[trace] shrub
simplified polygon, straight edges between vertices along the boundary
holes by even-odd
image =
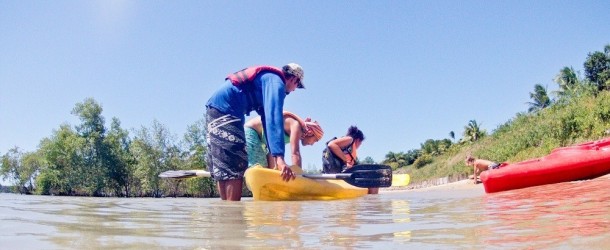
[[[426,165],[430,163],[432,163],[433,159],[432,156],[431,156],[427,154],[423,154],[414,161],[413,165],[418,169],[419,169]]]

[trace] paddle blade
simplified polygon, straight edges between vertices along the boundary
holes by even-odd
[[[372,164],[362,164],[360,165],[356,165],[351,168],[347,169],[343,172],[351,174],[349,178],[343,179],[352,185],[359,187],[371,188],[384,187],[390,187],[392,184],[392,168],[386,165]]]
[[[410,175],[408,174],[393,174],[392,181],[392,187],[396,187],[407,186],[410,182]]]
[[[164,178],[181,179],[199,177],[209,177],[211,176],[209,172],[202,170],[171,170],[169,171],[165,171],[158,175],[159,177]]]

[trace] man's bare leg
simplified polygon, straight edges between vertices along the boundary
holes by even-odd
[[[222,200],[235,201],[241,201],[243,183],[243,179],[232,179],[234,180],[219,181],[218,183],[218,187],[220,194]]]

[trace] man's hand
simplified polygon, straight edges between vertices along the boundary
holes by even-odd
[[[283,165],[281,175],[282,179],[287,182],[296,178],[296,176],[292,170],[291,169],[291,168],[286,165]]]
[[[283,180],[287,182],[296,178],[296,176],[294,173],[286,163],[283,158],[284,157],[276,157],[276,164],[278,168],[281,172],[281,176]]]
[[[354,162],[351,160],[346,162],[346,167],[349,168],[353,167],[354,166]]]

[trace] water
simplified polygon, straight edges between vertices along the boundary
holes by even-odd
[[[0,248],[5,249],[239,249],[247,248],[314,249],[467,249],[607,249],[610,244],[610,176],[605,176],[594,180],[564,183],[491,194],[485,194],[481,186],[464,185],[460,188],[443,188],[414,191],[385,192],[352,200],[292,202],[258,202],[247,198],[239,202],[224,202],[217,199],[185,198],[102,198],[31,196],[0,193]]]

